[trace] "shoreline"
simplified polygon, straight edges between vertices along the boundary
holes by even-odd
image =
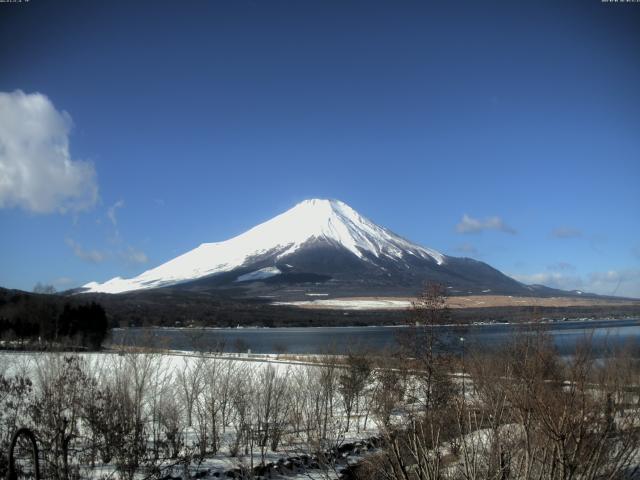
[[[317,331],[322,335],[333,334],[358,335],[359,331],[363,333],[377,329],[379,333],[386,331],[393,335],[412,326],[408,325],[393,326],[383,325],[362,327],[343,326],[333,327],[281,327],[267,328],[263,327],[229,328],[207,327],[133,327],[112,329],[113,334],[122,341],[130,333],[135,337],[149,333],[151,338],[155,335],[162,335],[200,333],[220,334],[222,338],[246,334],[255,335],[268,334],[267,339],[274,334],[281,333],[302,334],[306,331],[310,334]],[[470,341],[476,334],[501,336],[507,331],[517,332],[517,328],[525,328],[539,326],[549,331],[552,336],[555,331],[573,332],[581,330],[585,332],[600,330],[608,331],[628,328],[637,329],[640,325],[640,317],[632,318],[584,319],[561,321],[514,323],[486,323],[467,325],[453,324],[437,325],[438,329],[447,330],[456,335],[462,328],[465,339],[468,335]],[[28,345],[24,345],[25,348],[8,348],[4,345],[0,346],[0,353],[15,353],[19,354],[40,353],[110,354],[122,353],[123,349],[138,348],[135,344],[113,342],[109,339],[100,350],[77,349],[62,345],[45,348],[32,348]],[[327,354],[327,352],[286,350],[282,351],[274,350],[260,351],[260,346],[252,352],[254,344],[247,343],[248,350],[231,350],[218,352],[219,355],[269,357],[276,358],[283,355],[312,356]],[[138,347],[166,354],[183,354],[200,350],[187,347],[171,347],[167,345],[150,343]],[[504,331],[492,333],[490,326]],[[335,354],[343,355],[336,350]],[[216,352],[212,349],[209,353]]]
[[[158,326],[144,326],[116,327],[109,330],[113,331],[144,330],[175,331],[236,331],[249,330],[256,331],[265,330],[269,331],[280,330],[334,329],[391,328],[408,328],[415,325],[399,324],[371,324],[369,325],[346,325],[342,326],[334,325],[286,326],[260,326],[256,325],[231,327],[191,326],[180,327]],[[435,328],[476,327],[505,326],[538,325],[548,325],[596,322],[619,322],[636,321],[640,323],[640,316],[635,315],[621,318],[617,317],[551,319],[536,321],[516,321],[512,322],[498,321],[477,321],[470,323],[451,323],[434,325]]]

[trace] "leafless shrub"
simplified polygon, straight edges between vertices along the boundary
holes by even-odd
[[[637,456],[640,443],[640,406],[638,402],[639,369],[637,361],[623,353],[604,359],[594,358],[588,337],[569,360],[561,358],[555,350],[549,336],[541,331],[520,332],[512,343],[498,352],[473,356],[469,369],[471,394],[467,399],[457,394],[448,404],[430,408],[418,414],[402,416],[397,423],[388,422],[384,434],[387,446],[370,460],[383,478],[411,480],[450,478],[506,480],[512,478],[520,480],[586,480],[622,478],[637,475]]]
[[[442,326],[450,323],[451,319],[447,303],[447,296],[445,286],[437,283],[427,283],[424,288],[412,303],[407,320],[407,328],[399,336],[400,353],[404,360],[403,371],[410,367],[413,381],[411,387],[407,390],[408,402],[420,405],[423,410],[438,408],[448,403],[456,394],[456,386],[449,377],[451,361],[446,342],[447,337],[443,333]]]
[[[31,381],[28,377],[18,374],[19,375],[9,376],[0,375],[0,451],[4,452],[8,451],[13,432],[20,426],[21,419],[26,416],[33,392],[33,386]],[[7,460],[5,455],[0,455],[0,476],[6,476],[8,465]]]
[[[193,423],[192,419],[193,415],[194,405],[196,401],[201,393],[203,385],[203,370],[204,358],[198,357],[196,361],[191,361],[192,359],[185,357],[181,366],[177,371],[176,375],[179,388],[179,393],[182,397],[186,412],[187,426],[191,427]]]
[[[159,402],[158,411],[158,419],[161,435],[157,442],[159,450],[162,449],[162,455],[173,460],[178,458],[185,445],[183,415],[181,406],[173,395],[162,396]]]
[[[39,361],[37,366],[38,388],[29,409],[30,418],[38,440],[45,454],[43,474],[49,478],[66,480],[78,476],[77,456],[71,454],[79,451],[80,423],[82,416],[82,406],[86,399],[86,394],[91,380],[86,373],[84,362],[76,355],[48,355]]]
[[[352,353],[346,357],[346,368],[342,369],[338,378],[339,386],[339,390],[342,400],[343,408],[346,415],[346,421],[345,430],[349,431],[352,414],[358,415],[361,396],[371,379],[372,371],[371,361],[364,355],[360,355]],[[358,420],[357,425],[358,431],[360,426]]]

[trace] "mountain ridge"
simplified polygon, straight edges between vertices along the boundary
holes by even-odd
[[[483,262],[471,258],[448,256],[436,250],[416,244],[373,222],[340,200],[309,199],[237,236],[219,242],[205,243],[133,278],[116,277],[103,283],[91,282],[76,291],[84,293],[121,293],[169,287],[198,290],[223,289],[243,292],[243,296],[291,300],[316,295],[338,296],[415,294],[425,282],[437,282],[446,286],[451,295],[479,294],[530,295],[575,294],[545,287],[527,286]]]
[[[113,293],[172,285],[218,273],[224,273],[242,266],[250,261],[259,261],[260,257],[275,256],[276,261],[294,253],[305,245],[323,240],[344,248],[360,259],[366,261],[371,258],[390,257],[400,258],[406,253],[425,259],[429,258],[441,265],[446,257],[439,252],[417,245],[372,222],[340,200],[310,199],[299,203],[289,210],[230,239],[221,242],[203,243],[194,249],[131,279],[116,277],[103,283],[91,282],[83,286],[87,291]]]

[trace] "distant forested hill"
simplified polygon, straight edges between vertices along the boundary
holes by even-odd
[[[40,294],[0,288],[0,339],[4,348],[34,348],[79,347],[95,350],[100,348],[109,328],[106,312],[100,304],[88,299],[81,299],[55,294]]]

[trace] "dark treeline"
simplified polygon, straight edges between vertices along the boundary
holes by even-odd
[[[407,314],[406,310],[352,310],[308,309],[291,306],[271,305],[267,300],[239,298],[216,292],[198,292],[167,288],[158,289],[154,291],[134,292],[116,295],[102,294],[67,295],[44,295],[0,288],[0,316],[3,332],[10,330],[18,336],[50,338],[75,336],[79,331],[56,323],[63,311],[65,303],[75,307],[94,302],[105,310],[108,327],[149,327],[153,326],[174,327],[221,327],[252,326],[275,327],[400,325],[405,322]],[[542,319],[624,317],[640,315],[640,305],[621,305],[599,306],[549,307],[534,306],[451,309],[450,318],[453,323],[470,323],[475,321],[528,322]],[[16,318],[26,319],[26,322],[17,322]],[[18,316],[17,307],[21,312]]]
[[[32,294],[24,292],[3,290],[0,296],[0,337],[5,348],[32,348],[37,344],[41,348],[71,347],[95,350],[99,349],[108,332],[109,326],[105,310],[100,304],[57,295]]]
[[[123,327],[177,326],[216,327],[255,326],[272,327],[345,326],[389,325],[401,325],[406,322],[407,310],[350,310],[312,309],[270,304],[268,300],[236,297],[221,292],[201,291],[188,291],[175,288],[162,288],[151,291],[132,292],[118,295],[100,294],[86,294],[86,298],[103,305],[111,325]],[[549,318],[617,318],[640,315],[640,304],[622,304],[618,305],[555,307],[527,306],[512,307],[494,307],[451,309],[450,316],[453,323],[470,323],[476,321],[492,321],[527,322]]]

